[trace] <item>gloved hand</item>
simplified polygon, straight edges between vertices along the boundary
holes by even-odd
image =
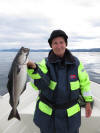
[[[87,119],[88,118],[91,116],[92,112],[91,104],[90,103],[86,103],[85,110]]]
[[[28,61],[27,66],[29,68],[37,69],[36,68],[36,64],[31,61]]]

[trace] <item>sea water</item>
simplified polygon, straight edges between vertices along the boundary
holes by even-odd
[[[89,75],[91,81],[93,81],[100,84],[100,52],[72,52],[72,54],[79,58],[79,59],[83,64],[85,68]],[[7,84],[8,78],[8,74],[13,60],[15,56],[18,53],[14,52],[0,52],[0,90],[5,90],[6,92],[7,88],[6,86]],[[38,62],[42,60],[42,59],[48,55],[48,52],[30,52],[29,56],[29,60],[33,61],[34,62]]]

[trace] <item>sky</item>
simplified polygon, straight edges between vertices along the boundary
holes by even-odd
[[[0,0],[0,49],[19,48],[22,46],[34,49],[46,49],[50,48],[48,42],[48,38],[49,38],[52,31],[55,30],[60,29],[65,31],[68,36],[68,47],[69,49],[96,48],[100,48],[100,0]]]

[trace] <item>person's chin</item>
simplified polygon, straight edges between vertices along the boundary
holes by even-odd
[[[63,57],[64,54],[59,54],[56,56]]]

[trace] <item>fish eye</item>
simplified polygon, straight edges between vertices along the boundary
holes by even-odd
[[[27,53],[28,51],[28,49],[26,48],[24,48],[24,52]]]
[[[25,54],[27,51],[25,48],[24,50]]]

